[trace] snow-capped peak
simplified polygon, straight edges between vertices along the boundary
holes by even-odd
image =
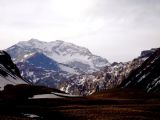
[[[21,55],[23,54],[23,56],[21,56],[22,59],[24,59],[24,56],[28,56],[25,54],[29,54],[39,52],[43,53],[43,54],[59,63],[66,64],[72,67],[77,68],[83,71],[87,72],[91,72],[96,71],[105,66],[108,65],[108,61],[105,59],[99,56],[94,55],[86,48],[72,44],[72,43],[65,42],[61,40],[58,40],[50,42],[46,42],[40,41],[36,39],[32,39],[28,41],[24,41],[20,42],[13,47],[7,49],[7,50],[15,59],[20,58],[20,57],[20,53]],[[15,51],[13,55],[12,51]],[[19,59],[18,60],[19,62]]]
[[[22,41],[17,44],[20,47],[24,47],[26,49],[38,49],[42,51],[54,52],[59,53],[65,54],[66,53],[71,54],[76,53],[91,55],[93,54],[86,48],[75,45],[71,43],[65,42],[61,40],[58,40],[50,42],[46,42],[40,41],[36,39],[31,39],[28,41]]]

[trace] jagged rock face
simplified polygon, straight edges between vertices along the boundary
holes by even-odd
[[[148,92],[160,92],[160,49],[155,49],[157,50],[154,50],[149,58],[139,67],[131,72],[129,76],[121,83],[120,87],[134,88],[143,89],[147,91]]]
[[[21,77],[20,74],[19,70],[18,69],[14,63],[12,61],[10,55],[9,57],[9,53],[8,55],[5,51],[0,51],[0,64],[4,66],[6,68],[13,74],[17,75],[17,76]],[[8,73],[4,71],[6,74]]]
[[[154,49],[142,51],[141,54],[140,58],[146,58],[147,56],[147,58],[151,56],[157,49],[158,48],[152,48]]]
[[[129,76],[130,72],[136,69],[140,66],[141,66],[144,61],[150,56],[153,54],[156,49],[150,49],[152,50],[143,51],[139,57],[131,61],[123,63],[117,63],[115,62],[110,65],[105,67],[99,71],[95,72],[91,74],[86,74],[78,76],[73,76],[66,81],[61,83],[59,87],[60,89],[69,93],[76,94],[83,94],[87,95],[92,93],[96,90],[96,86],[99,85],[99,88],[102,89],[108,89],[116,87],[121,84],[121,82]]]
[[[128,75],[133,69],[135,69],[140,66],[140,64],[144,61],[140,59],[137,59],[131,62],[123,63],[119,63],[114,65],[108,66],[101,70],[93,73],[91,74],[86,74],[77,76],[73,76],[68,79],[67,81],[61,82],[59,87],[60,89],[69,93],[76,94],[81,94],[86,95],[91,94],[96,91],[96,86],[98,85],[100,89],[108,89],[113,88],[120,84]]]
[[[26,84],[25,80],[22,78],[18,69],[14,63],[12,61],[10,56],[4,51],[0,51],[0,87],[1,91],[3,89],[5,85],[10,84],[16,85],[17,84]]]

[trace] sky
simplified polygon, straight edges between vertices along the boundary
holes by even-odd
[[[141,51],[153,48],[160,47],[160,0],[0,0],[0,49],[5,49],[15,44],[20,41],[26,41],[32,38],[38,39],[42,41],[47,41],[62,40],[73,43],[80,46],[87,47],[92,53],[103,57],[107,59],[111,62],[115,61],[119,62],[121,61],[123,62],[131,60],[136,57],[139,56]]]

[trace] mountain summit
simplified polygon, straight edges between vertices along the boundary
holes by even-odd
[[[99,56],[94,55],[86,48],[75,45],[71,43],[69,43],[59,40],[50,42],[46,42],[40,41],[36,39],[32,39],[28,41],[23,41],[16,44],[6,50],[11,56],[14,63],[16,63],[21,72],[21,75],[28,80],[34,84],[41,85],[43,85],[51,87],[56,87],[58,83],[63,81],[68,80],[68,78],[74,75],[85,74],[91,73],[97,71],[101,69],[105,66],[110,65],[108,61],[105,59]]]
[[[36,39],[30,39],[32,40],[20,42],[17,44],[7,49],[7,51],[11,56],[15,63],[22,61],[32,54],[37,52],[42,53],[46,56],[59,63],[65,64],[71,67],[87,73],[91,73],[92,72],[97,71],[105,66],[109,64],[107,60],[99,56],[95,55],[94,55],[86,48],[75,45],[71,43],[66,42],[59,40],[54,41],[50,42],[46,42],[40,41]]]

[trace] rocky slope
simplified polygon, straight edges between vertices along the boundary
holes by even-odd
[[[61,83],[59,86],[60,89],[69,93],[76,94],[80,94],[87,95],[92,93],[96,91],[97,87],[97,85],[99,90],[108,89],[116,87],[125,79],[130,75],[130,72],[136,69],[140,66],[142,65],[142,63],[156,51],[156,49],[152,49],[150,50],[142,51],[140,56],[133,60],[128,62],[122,63],[117,63],[115,62],[110,65],[105,67],[99,71],[95,72],[91,74],[86,74],[77,76],[73,76],[71,77],[66,81]]]
[[[14,63],[12,61],[10,56],[4,51],[0,51],[0,89],[3,90],[4,86],[6,86],[8,84],[16,85],[17,84],[26,84],[25,80],[22,78],[18,69]]]
[[[152,53],[150,57],[139,67],[131,72],[127,78],[121,83],[120,87],[129,88],[143,89],[147,91],[148,92],[160,92],[160,49],[152,49],[152,52],[150,51]]]
[[[40,53],[36,53],[30,56],[22,62],[18,62],[17,65],[19,68],[21,72],[21,75],[25,77],[24,78],[28,80],[34,84],[39,85],[44,85],[50,87],[56,87],[58,82],[61,81],[65,81],[66,79],[74,74],[78,74],[78,72],[74,69],[62,64],[60,64],[53,60],[45,56],[44,54]]]

